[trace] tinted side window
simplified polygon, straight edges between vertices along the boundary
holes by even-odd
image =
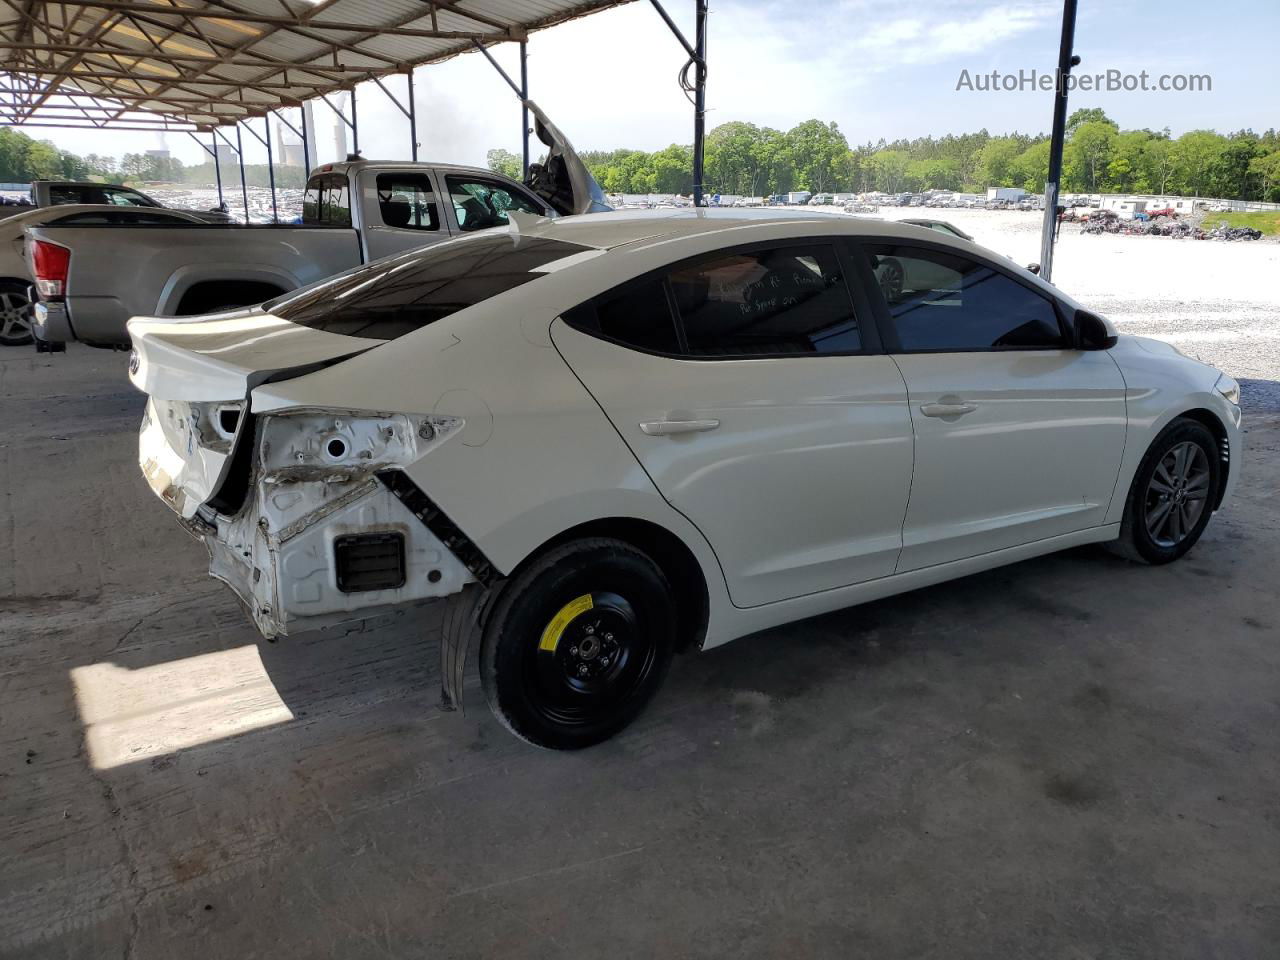
[[[733,254],[675,270],[668,275],[691,356],[858,352],[862,347],[860,331],[834,247],[821,245],[797,245]]]
[[[112,204],[123,206],[136,206],[151,207],[156,205],[143,195],[135,191],[124,189],[104,189],[106,201]]]
[[[911,246],[868,244],[869,263],[893,321],[903,351],[987,350],[1004,348],[1049,349],[1066,346],[1052,301],[988,266],[949,252]]]
[[[646,351],[662,353],[679,353],[679,343],[662,278],[650,278],[634,284],[630,284],[565,313],[564,320],[577,329]]]
[[[87,203],[102,203],[106,202],[100,189],[86,190],[80,187],[67,186],[49,187],[50,205],[78,204]]]
[[[385,225],[398,228],[435,231],[439,229],[439,215],[434,192],[427,176],[423,174],[401,173],[377,174],[376,188],[381,218]]]
[[[311,178],[304,193],[303,210],[303,223],[349,227],[351,222],[349,194],[347,177],[342,174],[327,174]]]
[[[447,175],[446,182],[459,226],[463,232],[504,225],[508,222],[507,211],[512,209],[542,215],[543,210],[522,194],[497,182]]]

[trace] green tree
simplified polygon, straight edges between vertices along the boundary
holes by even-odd
[[[834,187],[841,172],[842,163],[849,150],[848,142],[835,123],[824,123],[814,118],[800,123],[785,134],[790,147],[791,159],[797,182],[814,193],[825,192]]]
[[[872,156],[871,161],[875,174],[877,189],[890,193],[896,193],[902,189],[910,163],[910,156],[905,150],[879,150]]]
[[[974,171],[974,177],[977,183],[984,186],[1014,186],[1012,166],[1017,157],[1025,149],[1025,145],[1016,137],[1001,137],[992,139],[979,149]]]
[[[1086,120],[1077,125],[1064,148],[1064,180],[1072,189],[1086,189],[1090,192],[1097,192],[1104,184],[1107,167],[1111,160],[1117,134],[1115,125],[1105,120]]]
[[[1072,136],[1083,123],[1098,122],[1108,124],[1114,128],[1118,129],[1118,125],[1108,117],[1102,108],[1080,108],[1070,114],[1065,125],[1065,130],[1067,137]]]
[[[1014,185],[1032,192],[1042,192],[1048,179],[1050,141],[1046,139],[1034,143],[1021,153],[1010,165],[1010,178]]]
[[[1140,163],[1147,189],[1159,194],[1168,193],[1178,162],[1177,149],[1174,143],[1166,137],[1159,137],[1148,141],[1143,146],[1140,157]]]
[[[1257,155],[1250,163],[1249,171],[1260,179],[1261,184],[1260,198],[1265,201],[1280,200],[1280,150],[1276,150],[1270,153]]]
[[[762,137],[762,131],[753,124],[735,121],[717,126],[706,135],[705,178],[710,190],[715,193],[757,195],[762,173],[759,162],[758,147]]]
[[[1183,193],[1200,197],[1209,185],[1213,164],[1226,145],[1226,139],[1213,131],[1199,130],[1186,133],[1175,142],[1176,172]]]
[[[1106,168],[1107,181],[1109,186],[1120,192],[1148,192],[1152,189],[1147,177],[1143,161],[1143,153],[1152,136],[1148,131],[1126,131],[1115,136],[1111,156]]]
[[[488,169],[518,181],[522,179],[523,169],[523,158],[503,148],[494,148],[486,152],[486,164]]]

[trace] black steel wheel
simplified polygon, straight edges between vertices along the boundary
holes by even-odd
[[[676,631],[675,605],[665,575],[647,555],[621,541],[594,537],[555,548],[520,571],[504,587],[493,612],[486,622],[481,653],[481,673],[486,697],[494,715],[516,735],[537,745],[554,749],[577,749],[603,741],[633,721],[656,692],[670,663]]]
[[[1150,447],[1136,473],[1129,493],[1119,539],[1111,545],[1112,550],[1127,559],[1154,565],[1169,563],[1185,554],[1200,538],[1212,515],[1222,467],[1215,439],[1211,431],[1200,422],[1187,419],[1176,419],[1160,434]]]

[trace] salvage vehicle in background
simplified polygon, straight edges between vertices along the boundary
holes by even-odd
[[[442,683],[447,703],[459,702],[467,644],[477,632],[485,698],[515,734],[543,747],[578,748],[603,740],[631,722],[657,690],[675,651],[708,648],[769,627],[1081,544],[1106,542],[1130,560],[1166,564],[1190,550],[1234,485],[1241,441],[1238,385],[1162,342],[1123,335],[1053,286],[978,245],[918,226],[819,214],[700,210],[540,220],[515,214],[512,225],[384,259],[251,310],[183,320],[132,319],[131,381],[149,396],[138,451],[146,481],[209,551],[211,575],[229,585],[266,638],[361,619],[445,597]],[[887,296],[873,271],[883,257],[907,264],[903,288]]]
[[[442,164],[360,160],[322,165],[310,174],[304,196],[302,225],[52,225],[30,229],[27,256],[39,299],[35,309],[34,330],[40,344],[80,341],[94,346],[123,347],[130,343],[125,323],[134,315],[182,316],[259,303],[381,257],[507,223],[510,210],[542,217],[608,211],[602,192],[568,142],[532,101],[525,101],[535,118],[535,132],[548,148],[547,162],[531,166],[527,185],[485,169]]]
[[[73,204],[35,209],[0,221],[0,346],[26,345],[32,342],[31,276],[24,260],[25,231],[28,227],[42,225],[83,226],[93,224],[138,224],[173,225],[202,222],[196,214],[166,208],[121,206],[100,204]]]
[[[108,205],[129,208],[170,209],[157,200],[135,189],[119,185],[85,181],[66,181],[36,180],[31,183],[29,195],[25,203],[10,204],[0,208],[0,218],[23,214],[31,210],[63,205]],[[232,223],[234,219],[223,210],[184,210],[180,211],[191,214],[201,221],[215,223]]]

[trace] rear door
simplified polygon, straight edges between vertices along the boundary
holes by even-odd
[[[874,327],[863,324],[845,279],[847,262],[829,239],[740,248],[692,261],[631,283],[568,313],[552,327],[555,345],[595,397],[668,502],[698,526],[718,554],[734,604],[750,607],[889,575],[896,565],[911,475],[912,439],[904,382],[892,360],[879,353]]]
[[[1054,301],[1034,285],[989,262],[942,245],[865,243],[863,261],[879,282],[868,285],[877,297],[884,338],[906,381],[915,436],[915,465],[899,572],[973,556],[1101,525],[1113,494],[1125,441],[1126,409],[1123,378],[1109,353],[1074,349]]]
[[[362,206],[363,238],[367,259],[371,260],[403,251],[433,244],[449,238],[450,232],[433,178],[429,173],[420,169],[366,168],[357,177],[363,184]]]

